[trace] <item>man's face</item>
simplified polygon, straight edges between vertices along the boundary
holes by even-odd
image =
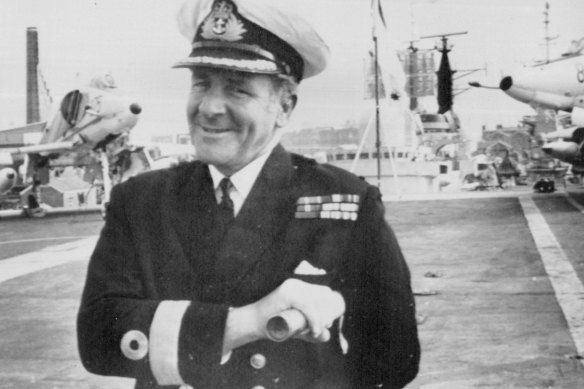
[[[264,152],[276,133],[276,129],[284,125],[291,110],[283,107],[279,92],[275,90],[274,80],[270,76],[201,67],[193,69],[191,90],[187,106],[187,110],[190,132],[199,160],[216,166],[223,174],[232,175]]]

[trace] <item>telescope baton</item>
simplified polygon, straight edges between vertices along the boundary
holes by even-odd
[[[272,317],[268,321],[266,325],[266,331],[269,339],[276,342],[282,342],[299,333],[306,329],[308,324],[305,316],[298,309],[288,309]],[[335,293],[334,299],[327,308],[329,310],[330,317],[337,318],[341,317],[345,311],[345,302],[340,293]]]
[[[307,325],[306,317],[299,311],[295,309],[288,309],[269,319],[266,325],[267,334],[269,339],[276,342],[282,342],[305,329]]]

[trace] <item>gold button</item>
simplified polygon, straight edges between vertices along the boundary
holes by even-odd
[[[255,386],[251,389],[265,389],[265,387],[260,385],[256,385],[258,386]]]
[[[262,354],[258,353],[253,355],[250,359],[250,363],[253,368],[257,369],[261,369],[265,367],[267,361],[265,356]]]

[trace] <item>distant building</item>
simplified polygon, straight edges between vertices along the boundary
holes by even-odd
[[[308,128],[295,132],[284,133],[281,142],[284,147],[295,152],[302,153],[312,153],[325,150],[338,148],[344,145],[358,145],[360,140],[361,132],[358,128],[352,126],[347,128],[335,129],[332,127],[322,127]]]
[[[540,110],[534,115],[527,115],[522,118],[521,122],[526,126],[528,131],[532,136],[539,137],[543,134],[551,132],[556,131],[556,115],[553,111],[549,110]]]
[[[174,136],[172,135],[159,135],[155,136],[152,136],[151,141],[155,143],[173,143],[174,141]]]
[[[504,158],[507,154],[517,161],[522,161],[530,157],[533,146],[532,139],[532,135],[530,135],[529,128],[516,126],[510,127],[497,126],[496,130],[487,130],[483,129],[482,138],[477,145],[477,150],[476,154],[485,154],[489,155],[493,158]]]
[[[190,134],[186,133],[181,133],[183,134],[157,135],[151,137],[151,142],[156,143],[165,143],[186,144],[191,144],[191,138]]]

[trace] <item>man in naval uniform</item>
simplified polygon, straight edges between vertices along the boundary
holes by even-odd
[[[113,188],[106,221],[90,262],[78,318],[78,347],[84,366],[92,373],[136,378],[136,388],[143,388],[402,388],[417,375],[420,353],[409,271],[393,232],[384,220],[384,209],[378,189],[348,172],[285,151],[279,143],[280,134],[297,102],[297,83],[324,70],[328,59],[328,48],[308,22],[284,8],[286,0],[188,0],[179,11],[179,26],[192,45],[191,55],[176,65],[191,71],[191,87],[186,110],[198,161],[189,164],[143,174]],[[299,328],[289,327],[292,337],[279,342],[268,329],[272,320],[285,318],[288,312],[298,319]]]

